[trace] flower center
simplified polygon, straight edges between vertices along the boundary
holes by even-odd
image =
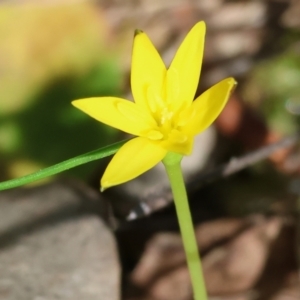
[[[186,122],[182,119],[187,119],[181,117],[182,113],[171,110],[171,103],[167,103],[160,94],[155,91],[152,86],[149,86],[147,92],[147,98],[150,112],[157,125],[156,128],[153,128],[147,132],[146,136],[151,140],[156,141],[164,141],[169,142],[173,144],[181,144],[186,143],[188,139],[187,135],[181,132],[181,128]]]
[[[181,144],[185,143],[188,139],[188,137],[180,131],[179,126],[177,123],[178,119],[173,111],[172,111],[166,106],[165,106],[152,114],[157,124],[156,128],[151,130],[147,133],[147,137],[151,140],[160,141],[169,141],[170,143]]]

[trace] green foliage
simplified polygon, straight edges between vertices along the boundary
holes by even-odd
[[[101,95],[111,93],[117,77],[115,70],[108,65],[99,67],[79,80],[72,78],[61,80],[51,85],[38,96],[38,101],[33,101],[29,107],[14,114],[1,118],[0,123],[0,140],[2,135],[3,145],[0,149],[2,153],[2,158],[7,158],[24,157],[28,160],[37,162],[45,167],[77,155],[105,145],[111,143],[116,136],[116,131],[109,127],[100,124],[71,106],[71,101],[82,96]],[[82,168],[79,171],[75,170],[76,175],[82,175],[89,170]],[[91,76],[98,84],[93,86],[90,80]],[[11,131],[10,136],[5,138],[7,131]]]
[[[65,4],[44,7],[43,5],[21,5],[3,6],[0,10],[0,64],[1,68],[0,79],[0,159],[2,180],[26,174],[105,145],[114,141],[116,137],[116,131],[103,125],[80,112],[71,105],[71,101],[78,98],[93,96],[114,95],[120,94],[121,73],[118,68],[114,54],[108,47],[106,28],[97,7],[88,2],[69,5]],[[72,175],[84,176],[90,172],[90,166],[86,166],[73,170]],[[23,161],[24,168],[20,169]]]
[[[297,49],[291,48],[280,55],[258,64],[251,76],[251,79],[244,89],[245,97],[253,105],[259,108],[263,113],[270,126],[274,129],[285,134],[293,132],[299,129],[299,119],[297,109],[300,113],[300,57]]]

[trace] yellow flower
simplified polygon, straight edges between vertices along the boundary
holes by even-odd
[[[72,102],[73,105],[99,121],[133,135],[138,136],[123,145],[115,155],[108,166],[101,180],[102,189],[123,183],[132,179],[147,171],[161,161],[168,152],[174,152],[189,156],[192,150],[194,137],[211,125],[222,110],[228,99],[232,89],[236,83],[233,78],[224,79],[209,89],[193,101],[199,80],[204,48],[205,22],[198,22],[190,31],[180,46],[168,70],[157,51],[146,34],[141,31],[136,31],[133,46],[131,73],[131,85],[134,102],[115,97],[97,97],[77,100]]]

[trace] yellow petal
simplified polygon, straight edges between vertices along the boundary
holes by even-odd
[[[191,133],[189,134],[195,135],[201,132],[211,125],[212,123],[218,116],[224,107],[232,92],[237,83],[233,78],[226,78],[213,86],[206,91],[201,95],[192,103],[192,107],[193,113],[190,120],[185,127],[184,131]]]
[[[166,150],[158,145],[151,143],[148,139],[139,137],[131,140],[121,147],[115,155],[109,164],[101,180],[101,186],[103,190],[109,187],[123,183],[135,178],[148,170],[153,167],[163,159],[167,152]]]
[[[149,130],[149,128],[153,128],[156,124],[152,117],[148,115],[146,111],[132,102],[124,99],[113,97],[100,97],[96,98],[89,98],[76,100],[71,103],[76,107],[97,120],[108,125],[134,135],[138,135],[142,132]]]
[[[161,97],[162,95],[163,84],[165,79],[166,73],[166,68],[159,54],[152,43],[148,37],[144,32],[140,31],[136,31],[134,39],[132,58],[131,73],[131,86],[134,99],[137,104],[141,105],[149,110],[148,100],[156,101],[152,99],[148,99],[148,90],[150,86],[152,93]]]
[[[171,102],[174,110],[178,109],[185,103],[189,104],[193,101],[198,84],[199,81],[204,49],[204,41],[206,28],[204,22],[199,22],[189,32],[180,46],[167,72],[167,88],[166,86],[168,102]]]

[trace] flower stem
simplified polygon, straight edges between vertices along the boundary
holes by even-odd
[[[195,300],[206,300],[207,298],[206,290],[202,270],[200,257],[197,244],[190,210],[185,186],[183,178],[180,163],[183,156],[178,154],[169,152],[163,160],[172,190],[177,214],[180,229],[188,267],[191,279],[194,297]]]

